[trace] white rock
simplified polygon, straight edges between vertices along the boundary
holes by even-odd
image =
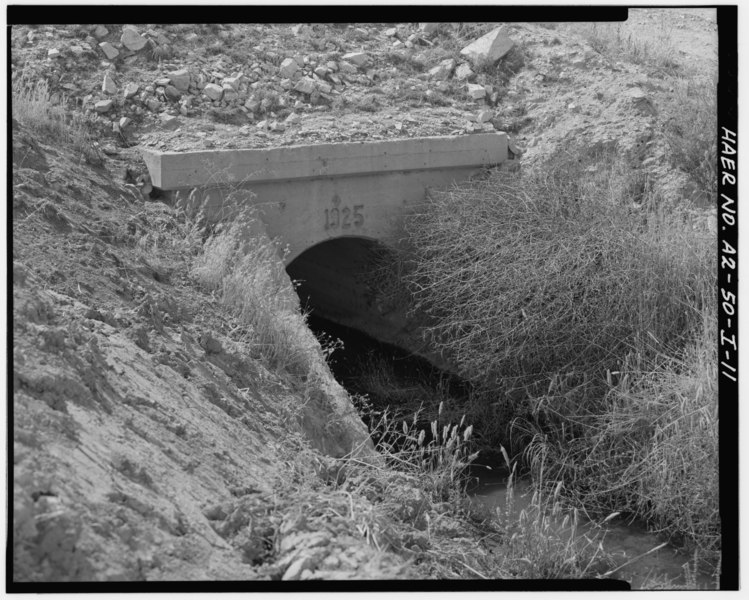
[[[301,117],[296,113],[291,113],[285,120],[286,123],[291,124],[297,124],[301,122]]]
[[[268,121],[266,120],[262,120],[256,124],[256,127],[259,129],[267,129],[268,125]]]
[[[120,129],[124,129],[131,123],[131,119],[128,117],[122,117],[119,121],[119,125]]]
[[[471,69],[469,65],[464,63],[457,67],[455,74],[455,78],[460,81],[469,79],[473,75],[473,71]]]
[[[308,77],[304,77],[300,79],[294,87],[294,90],[301,92],[305,94],[311,94],[316,88],[316,82],[312,79]]]
[[[93,32],[94,37],[98,38],[96,39],[101,39],[107,36],[109,33],[108,29],[105,26],[101,25],[97,25]]]
[[[106,99],[108,100],[103,100],[95,103],[94,107],[96,112],[103,113],[107,112],[112,108],[113,104],[113,99]]]
[[[299,70],[299,66],[295,59],[291,58],[287,58],[281,63],[280,70],[280,75],[286,78],[290,78]]]
[[[460,51],[461,55],[468,57],[474,64],[493,64],[509,52],[514,44],[513,40],[508,36],[509,30],[506,25],[497,28],[468,45]]]
[[[203,92],[210,100],[215,101],[220,100],[223,94],[223,88],[217,84],[210,83],[205,86]]]
[[[167,73],[168,80],[174,87],[183,92],[188,91],[190,83],[190,75],[188,69],[182,69]]]
[[[71,45],[69,49],[76,56],[80,56],[83,54],[84,50],[82,46],[78,45]]]
[[[469,97],[476,100],[486,97],[486,91],[483,85],[473,84],[468,83],[467,88]]]
[[[450,75],[452,71],[455,67],[455,59],[447,59],[442,61],[439,65],[429,70],[429,76],[439,80],[447,79]]]
[[[393,37],[397,36],[397,28],[389,28],[384,31],[384,34],[389,37]]]
[[[117,93],[117,86],[114,80],[109,73],[106,73],[103,80],[102,87],[102,92],[112,95]]]
[[[489,121],[493,118],[493,114],[491,110],[483,110],[478,113],[476,119],[478,123],[484,123]]]
[[[61,54],[59,50],[55,48],[53,48],[48,51],[48,57],[51,58],[58,58]]]
[[[159,117],[162,124],[166,129],[174,130],[180,127],[180,123],[179,119],[175,116],[171,115],[167,113],[163,113],[159,115]]]
[[[343,60],[356,65],[360,67],[364,65],[369,61],[369,55],[363,52],[351,52],[353,53],[348,53],[343,56]]]
[[[147,41],[144,37],[140,35],[136,29],[129,27],[123,28],[123,32],[119,41],[128,49],[132,51],[137,51],[141,49],[146,45]]]

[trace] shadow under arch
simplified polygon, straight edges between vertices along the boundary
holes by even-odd
[[[290,278],[294,283],[301,302],[302,306],[320,316],[339,322],[348,322],[372,313],[375,291],[373,287],[375,271],[383,256],[392,251],[383,241],[361,236],[341,236],[321,242],[303,251],[287,265],[286,270]]]

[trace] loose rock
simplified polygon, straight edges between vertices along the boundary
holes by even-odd
[[[354,52],[343,55],[343,60],[356,65],[360,67],[364,65],[369,62],[369,58],[368,54],[361,52]]]
[[[119,50],[118,50],[108,42],[102,42],[98,44],[100,48],[104,53],[108,60],[112,60],[119,55]]]
[[[305,94],[310,94],[316,90],[316,82],[312,79],[308,77],[303,77],[305,78],[300,79],[294,87],[294,90],[301,92]]]
[[[480,123],[484,123],[489,121],[493,118],[493,114],[491,110],[483,110],[478,113],[477,118],[477,122]]]
[[[189,91],[190,77],[188,69],[182,69],[180,70],[167,73],[169,81],[174,87],[183,92]]]
[[[179,119],[175,116],[171,115],[167,113],[162,113],[159,117],[163,126],[165,129],[174,130],[180,127],[180,123]]]
[[[220,100],[223,94],[223,88],[217,84],[210,83],[205,86],[203,92],[210,100],[215,101]]]
[[[98,39],[102,39],[108,35],[109,33],[108,29],[105,26],[101,25],[97,25],[93,32],[94,37]]]
[[[133,28],[128,28],[124,29],[120,39],[121,43],[128,49],[132,51],[137,51],[142,49],[147,44],[147,40],[142,36]]]
[[[469,65],[464,63],[455,69],[455,78],[460,81],[469,80],[474,74]]]
[[[465,56],[471,60],[474,64],[492,64],[496,62],[510,51],[514,44],[513,40],[509,36],[509,29],[505,25],[490,32],[467,46],[460,51],[461,55]]]
[[[299,66],[296,61],[292,58],[286,58],[281,64],[280,71],[279,71],[282,76],[286,78],[290,78],[299,70]]]
[[[132,82],[125,86],[123,94],[126,99],[130,98],[136,95],[139,90],[139,84]]]
[[[486,90],[483,85],[473,84],[467,84],[467,89],[469,97],[475,100],[483,98],[486,96]]]
[[[117,94],[117,86],[114,80],[109,73],[106,73],[103,80],[102,87],[102,92],[112,95]]]
[[[112,108],[113,104],[113,99],[106,99],[108,100],[103,100],[95,103],[94,107],[97,112],[102,113],[106,113]]]
[[[177,101],[181,98],[182,94],[175,86],[171,85],[165,86],[164,92],[167,98],[173,101]]]

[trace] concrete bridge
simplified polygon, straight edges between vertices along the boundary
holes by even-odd
[[[362,329],[361,317],[369,312],[368,323],[372,323],[373,301],[366,288],[366,271],[373,248],[378,244],[385,245],[402,234],[402,221],[407,212],[423,202],[427,188],[444,188],[465,179],[485,167],[496,166],[508,159],[507,136],[503,132],[470,135],[414,138],[400,140],[291,146],[278,148],[181,152],[142,150],[154,187],[170,192],[194,193],[203,204],[210,219],[232,218],[226,211],[228,194],[255,206],[269,236],[288,248],[286,257],[287,271],[292,279],[302,281],[298,292],[326,317]],[[396,329],[403,328],[390,317],[387,326]],[[378,337],[398,341],[395,333],[383,336],[381,330]]]

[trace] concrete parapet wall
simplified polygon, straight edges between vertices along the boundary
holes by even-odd
[[[358,175],[399,171],[424,170],[491,165],[499,164],[507,159],[507,136],[502,132],[472,135],[429,137],[400,140],[289,146],[280,148],[178,152],[162,152],[146,149],[141,150],[155,187],[168,190],[214,185]]]

